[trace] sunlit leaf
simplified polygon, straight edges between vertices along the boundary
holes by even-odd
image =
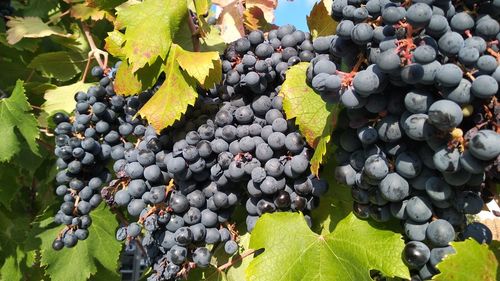
[[[141,68],[145,65],[154,63],[158,57],[165,59],[171,45],[172,39],[179,28],[181,21],[187,13],[187,5],[186,0],[179,0],[169,1],[168,5],[162,0],[146,0],[137,4],[124,7],[119,9],[116,24],[120,29],[125,27],[123,52],[126,56],[133,72]]]
[[[315,38],[319,36],[323,36],[332,35],[336,33],[337,22],[333,20],[333,18],[329,15],[328,10],[331,9],[331,5],[327,8],[322,0],[314,5],[309,16],[307,16],[307,23],[312,37]]]
[[[59,111],[63,111],[69,113],[73,111],[75,107],[75,103],[74,96],[78,91],[85,91],[94,84],[89,83],[85,83],[78,81],[76,83],[64,86],[59,87],[46,91],[44,98],[46,101],[42,106],[43,110],[47,112],[50,116],[51,115]]]
[[[38,38],[45,37],[53,35],[68,37],[69,35],[64,32],[61,28],[54,26],[50,26],[43,22],[40,18],[34,17],[27,17],[23,18],[19,17],[12,17],[7,23],[8,30],[7,31],[7,41],[11,44],[15,44],[23,38]]]

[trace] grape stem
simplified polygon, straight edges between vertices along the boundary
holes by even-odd
[[[188,19],[188,25],[191,32],[191,37],[193,46],[193,50],[196,52],[199,52],[200,50],[200,44],[199,37],[200,33],[198,29],[195,25],[193,19],[192,14],[193,13],[189,12]]]
[[[488,47],[486,50],[490,55],[494,56],[497,60],[498,61],[500,62],[500,54],[499,52],[495,52],[492,48]]]
[[[222,265],[217,268],[218,271],[223,271],[227,269],[238,262],[239,261],[255,253],[257,251],[253,249],[250,249],[245,251],[239,255],[236,256],[226,263]]]
[[[342,87],[345,88],[349,87],[352,83],[352,81],[359,70],[361,66],[365,61],[366,60],[362,53],[360,54],[356,63],[350,72],[348,73],[340,71],[337,70],[337,74],[343,75],[342,76]]]
[[[413,41],[413,34],[414,30],[412,25],[410,24],[402,22],[398,25],[406,29],[406,38],[398,41],[397,43],[398,45],[396,49],[397,53],[401,52],[402,57],[403,61],[406,65],[410,64],[412,60],[412,52],[416,47],[415,43]]]
[[[88,26],[84,23],[82,23],[82,30],[83,30],[88,43],[89,43],[91,49],[88,53],[87,63],[81,80],[83,82],[85,81],[90,65],[92,59],[95,58],[100,67],[107,73],[108,53],[104,51],[103,51],[98,48],[97,47],[93,39]],[[100,59],[102,55],[103,59]]]

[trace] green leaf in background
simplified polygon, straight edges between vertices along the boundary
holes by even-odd
[[[89,235],[88,239],[79,242],[74,248],[70,249],[65,248],[60,251],[54,251],[51,246],[54,239],[62,228],[59,226],[43,231],[37,238],[41,239],[41,264],[46,267],[46,272],[50,277],[52,281],[85,281],[97,272],[98,265],[110,270],[114,273],[116,280],[120,280],[117,272],[116,272],[122,244],[116,242],[115,233],[118,223],[110,210],[102,205],[91,212],[92,222],[92,227],[89,228]],[[51,217],[42,222],[41,226],[47,227],[49,223],[53,221]]]
[[[325,3],[322,1],[319,2],[315,3],[311,11],[310,15],[306,17],[308,27],[310,31],[312,38],[316,38],[320,36],[326,36],[335,34],[337,25],[337,22],[330,16],[328,11],[332,6],[325,6]]]
[[[22,14],[26,17],[28,16],[44,18],[44,19],[48,18],[49,12],[53,9],[57,8],[59,4],[59,0],[46,0],[42,1],[12,1],[12,6],[17,10],[22,10]]]
[[[21,186],[17,179],[18,175],[18,172],[13,165],[8,165],[2,164],[0,167],[0,203],[3,204],[6,209],[10,210],[10,205],[11,201],[19,190]]]
[[[74,110],[75,104],[74,95],[79,91],[86,91],[89,87],[93,85],[92,83],[84,83],[79,81],[75,83],[65,86],[58,87],[54,89],[47,90],[45,93],[44,98],[46,101],[42,106],[43,110],[47,112],[50,116],[51,115],[59,111],[64,111],[70,113]]]
[[[34,17],[27,17],[23,18],[19,17],[12,17],[7,23],[8,30],[7,31],[7,41],[11,44],[15,44],[23,38],[39,38],[54,35],[65,37],[69,36],[60,27],[50,26],[43,22],[40,18]]]
[[[15,154],[19,152],[21,143],[19,138],[20,134],[25,140],[30,148],[35,154],[39,153],[36,139],[39,138],[39,131],[37,126],[37,122],[34,116],[31,112],[31,107],[26,98],[22,80],[18,80],[11,96],[0,100],[0,134],[2,137],[2,142],[0,142],[0,162],[4,162],[10,160]]]
[[[57,52],[50,52],[41,54],[34,58],[27,67],[41,71],[44,77],[50,78],[54,78],[60,81],[67,81],[71,79],[81,72],[85,69],[86,59],[82,54],[74,53],[72,52],[61,51]]]
[[[119,28],[126,28],[124,37],[125,43],[123,48],[123,52],[126,56],[134,72],[141,68],[145,65],[154,63],[158,57],[165,59],[171,45],[173,37],[179,28],[181,21],[185,16],[188,11],[186,0],[179,0],[169,1],[167,6],[164,0],[147,0],[130,6],[122,7],[118,10],[116,23]]]
[[[493,251],[485,244],[480,244],[471,238],[464,241],[451,243],[451,244],[457,253],[446,256],[441,263],[438,264],[437,267],[441,273],[433,277],[433,280],[444,281],[456,280],[465,281],[491,281],[500,280],[500,273],[498,269],[498,261]]]
[[[401,258],[401,253],[404,247],[404,242],[401,235],[387,230],[382,230],[374,227],[367,221],[360,220],[352,214],[340,222],[332,233],[325,235],[318,235],[310,230],[301,214],[280,212],[264,215],[258,220],[251,236],[250,247],[254,249],[265,249],[263,253],[253,259],[246,271],[247,281],[305,280],[312,281],[332,280],[341,281],[372,281],[369,270],[379,270],[384,276],[393,277],[410,278],[408,270]]]
[[[147,119],[150,124],[159,132],[163,129],[170,126],[185,113],[189,105],[194,105],[197,98],[198,94],[195,88],[196,82],[183,71],[181,69],[177,61],[177,56],[180,48],[174,46],[169,53],[164,69],[166,76],[165,82],[162,85],[149,101],[139,110],[138,114]]]
[[[326,153],[334,127],[340,106],[331,103],[327,103],[310,87],[306,84],[306,70],[310,63],[299,63],[289,69],[286,73],[286,79],[282,86],[280,93],[283,97],[283,106],[287,119],[294,119],[299,128],[300,132],[304,135],[307,142],[311,147],[315,148],[315,152],[311,161],[311,170],[314,175],[318,175],[320,166]]]
[[[17,249],[16,247],[15,255],[11,255],[7,257],[4,263],[0,269],[0,276],[2,276],[4,281],[5,280],[22,280],[23,274],[21,267],[22,267],[21,264],[20,264],[25,257],[26,254],[18,247]]]
[[[212,88],[215,84],[220,82],[222,78],[222,64],[218,52],[191,52],[184,50],[179,45],[173,45],[172,48],[177,48],[178,50],[177,61],[181,68],[189,74],[192,77],[198,81],[199,85],[206,89]]]

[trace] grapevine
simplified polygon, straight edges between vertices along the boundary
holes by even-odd
[[[495,0],[466,1],[444,0],[319,0],[314,3],[270,0],[176,0],[108,1],[74,1],[52,0],[40,5],[34,1],[3,1],[0,5],[0,130],[4,139],[0,145],[0,280],[138,280],[161,281],[188,280],[494,280],[498,274],[500,150],[500,2]],[[281,25],[284,10],[310,4],[310,14],[304,18],[308,31],[293,19]],[[130,255],[134,255],[133,271],[128,269]]]

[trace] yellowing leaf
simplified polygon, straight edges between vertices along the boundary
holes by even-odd
[[[127,96],[136,94],[140,92],[142,88],[142,84],[136,77],[125,60],[124,60],[118,69],[114,83],[114,89],[116,93],[122,95]]]
[[[311,161],[311,170],[313,174],[318,175],[319,166],[323,161],[336,121],[336,119],[339,109],[338,105],[327,103],[310,87],[306,84],[306,71],[309,63],[300,63],[290,68],[286,73],[286,79],[282,86],[280,93],[283,97],[283,107],[288,119],[295,118],[295,122],[299,127],[300,132],[305,136],[307,142],[311,147],[315,148],[315,152]]]
[[[240,38],[245,35],[245,32],[243,20],[243,16],[244,8],[238,0],[231,1],[225,0],[214,0],[213,3],[221,7],[222,11],[218,18],[218,23],[221,29],[221,35],[225,42],[229,43],[234,41]]]
[[[500,274],[498,267],[498,261],[493,251],[489,249],[495,246],[493,242],[490,248],[485,244],[480,244],[472,238],[470,238],[461,242],[451,242],[452,247],[455,249],[456,253],[448,255],[437,266],[440,272],[438,275],[434,276],[432,280],[445,281],[455,280],[466,281],[494,281],[499,280]]]
[[[71,17],[78,19],[83,20],[91,19],[95,21],[103,19],[107,16],[110,16],[106,11],[97,9],[98,8],[88,6],[84,3],[80,3],[78,4],[73,4],[70,9],[70,13]]]
[[[175,45],[171,48],[178,48],[177,57],[177,61],[181,68],[186,71],[189,75],[197,80],[200,85],[206,89],[210,88],[220,81],[222,78],[222,67],[218,52],[192,52],[184,50],[177,45]]]
[[[48,90],[45,92],[44,99],[47,101],[41,107],[50,115],[59,111],[64,111],[70,113],[74,110],[75,104],[74,95],[79,91],[85,91],[94,84],[88,83],[84,83],[80,81],[70,85],[58,87],[58,88]]]
[[[34,58],[30,63],[28,67],[35,69],[41,72],[46,77],[51,78],[55,78],[61,81],[66,81],[71,79],[84,70],[86,62],[86,58],[84,58],[81,54],[63,51],[57,52],[50,52],[41,54]]]
[[[196,82],[188,75],[182,71],[177,61],[177,57],[179,48],[172,48],[168,56],[164,69],[166,76],[165,81],[162,85],[149,101],[139,110],[138,114],[147,119],[150,124],[159,132],[164,128],[171,126],[175,121],[180,119],[182,115],[190,105],[194,105],[197,98],[198,94],[194,86]]]
[[[68,37],[61,28],[47,25],[40,18],[34,17],[12,17],[7,23],[8,30],[7,31],[7,41],[11,44],[15,44],[23,38],[38,38],[56,35],[64,37]]]
[[[202,38],[200,38],[201,44],[201,51],[215,51],[221,53],[223,53],[226,47],[226,45],[221,35],[221,34],[220,30],[213,26],[210,26],[210,29],[206,32]]]
[[[172,39],[179,28],[181,21],[188,11],[186,0],[173,0],[166,2],[163,0],[146,0],[137,4],[123,7],[118,10],[117,25],[120,28],[126,28],[124,37],[125,43],[123,48],[123,52],[127,58],[133,72],[137,71],[145,65],[154,63],[158,57],[165,59],[171,45]]]
[[[0,162],[4,162],[10,160],[14,155],[20,151],[21,144],[19,138],[21,135],[34,153],[39,155],[38,146],[35,140],[39,138],[39,132],[36,120],[34,116],[31,112],[31,107],[27,99],[23,85],[23,81],[18,80],[13,91],[11,96],[8,98],[0,99],[0,135],[2,136],[2,140],[0,143]]]
[[[333,3],[334,0],[322,0],[322,2],[324,2],[325,7],[327,7],[328,14],[332,15],[331,14],[331,10]]]
[[[410,274],[401,257],[404,246],[401,234],[374,226],[373,223],[356,218],[352,213],[340,222],[338,224],[333,232],[323,235],[318,235],[310,230],[303,216],[297,213],[277,212],[270,214],[264,214],[257,222],[250,238],[250,248],[255,249],[265,249],[263,253],[254,258],[246,270],[246,280],[253,281],[297,280],[318,281],[372,281],[370,270],[379,270],[384,276],[391,277],[410,278]]]
[[[259,8],[263,13],[264,19],[269,23],[273,22],[275,18],[274,13],[275,9],[276,9],[278,4],[278,0],[246,0],[245,4],[247,9],[251,9],[255,7]]]
[[[272,29],[276,29],[277,27],[276,25],[268,23],[263,12],[258,6],[253,6],[255,7],[247,8],[244,13],[245,24],[246,28],[253,31],[253,30],[257,30],[268,31]]]
[[[308,26],[311,34],[313,38],[320,36],[325,36],[335,34],[336,30],[337,22],[332,19],[328,12],[328,9],[331,9],[331,5],[329,8],[326,7],[324,2],[315,3],[312,9],[310,15],[306,17]]]
[[[112,55],[116,57],[124,58],[126,56],[125,55],[122,50],[122,47],[124,43],[124,34],[117,30],[113,30],[112,32],[108,32],[108,36],[105,39],[105,49]]]

